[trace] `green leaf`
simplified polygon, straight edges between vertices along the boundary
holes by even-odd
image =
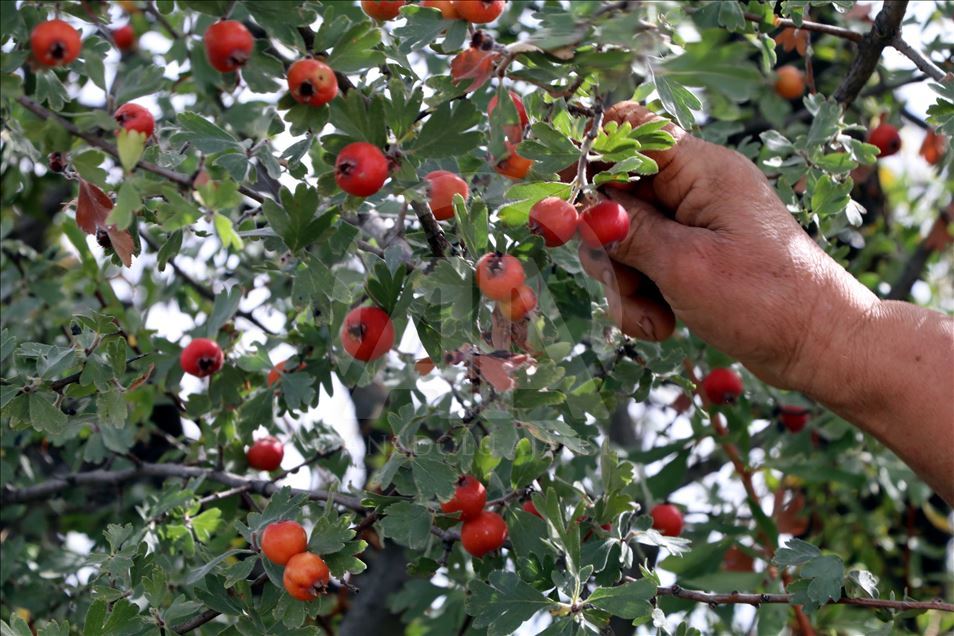
[[[535,203],[549,196],[554,196],[564,199],[569,197],[571,190],[571,184],[556,182],[534,182],[527,184],[519,184],[512,187],[506,193],[507,199],[516,199],[516,202],[505,205],[498,210],[497,215],[500,220],[511,226],[527,225],[530,210]]]
[[[349,29],[335,46],[328,58],[327,63],[337,71],[344,73],[353,73],[384,64],[386,58],[383,53],[374,49],[381,41],[381,30],[375,25],[369,22],[359,22]]]
[[[144,150],[147,137],[143,132],[132,130],[120,129],[117,138],[117,148],[122,166],[127,173],[131,173],[140,160]],[[129,185],[128,180],[122,185]]]
[[[142,204],[141,196],[132,179],[126,179],[122,183],[114,206],[106,220],[107,224],[115,224],[121,229],[125,229],[129,227],[135,214],[140,208]]]
[[[218,508],[214,507],[205,510],[197,516],[191,518],[190,525],[198,541],[205,543],[209,541],[214,535],[216,530],[222,523],[222,510]]]
[[[777,565],[782,567],[795,566],[799,566],[821,555],[821,551],[813,545],[799,539],[793,538],[787,542],[785,546],[781,548],[777,551],[773,561]]]
[[[53,404],[54,394],[43,392],[30,393],[28,398],[30,422],[36,430],[54,435],[60,433],[67,422],[67,416]]]
[[[661,100],[667,112],[674,116],[679,125],[686,129],[692,129],[695,125],[695,118],[692,111],[701,109],[702,105],[697,97],[680,83],[665,76],[655,75],[654,80],[655,86]]]
[[[520,579],[517,573],[499,570],[490,573],[489,584],[476,579],[472,580],[468,586],[469,594],[466,601],[466,612],[474,617],[473,626],[477,628],[487,628],[487,636],[509,636],[517,631],[522,624],[539,612],[547,610],[556,603]]]
[[[237,251],[243,249],[244,243],[240,236],[236,233],[231,219],[224,215],[216,213],[213,218],[213,222],[216,233],[223,245],[227,249],[233,249]]]
[[[287,188],[282,188],[280,195],[282,206],[270,199],[265,200],[263,211],[273,230],[279,235],[290,250],[297,251],[309,245],[331,226],[337,215],[329,211],[319,215],[318,191],[300,182],[293,195]]]
[[[398,41],[398,49],[401,53],[406,54],[429,45],[435,41],[438,35],[448,27],[448,23],[443,18],[441,12],[419,7],[413,4],[402,10],[402,14],[406,19],[406,25],[394,29],[394,34]]]
[[[401,502],[388,506],[386,515],[380,522],[381,527],[386,536],[398,543],[414,550],[421,550],[425,548],[430,537],[431,515],[427,509],[422,506],[406,502]]]
[[[123,428],[127,420],[127,405],[123,395],[119,390],[109,390],[99,394],[96,401],[98,414],[100,417],[100,422],[104,425],[116,428]]]
[[[538,162],[533,168],[542,173],[552,173],[562,170],[575,163],[579,160],[580,150],[566,135],[546,123],[538,122],[531,125],[532,138],[520,144],[519,151],[521,155]]]
[[[182,112],[177,117],[177,122],[182,130],[174,134],[172,138],[174,143],[189,143],[199,151],[207,153],[216,153],[230,150],[244,153],[244,149],[236,138],[222,128],[193,112]]]
[[[116,103],[123,104],[142,96],[151,95],[159,91],[163,86],[165,68],[158,64],[146,64],[137,66],[134,73],[123,73],[123,80],[119,85],[119,89],[116,95]]]
[[[337,517],[326,514],[318,518],[312,531],[308,546],[308,550],[321,555],[336,553],[343,549],[346,543],[354,537],[355,533],[351,526],[351,520],[346,516]]]
[[[202,566],[190,572],[183,582],[184,585],[191,585],[202,579],[218,565],[230,557],[241,555],[247,555],[254,554],[254,551],[246,549],[232,549],[218,555]]]
[[[419,158],[439,158],[466,154],[479,145],[483,133],[472,129],[480,122],[481,115],[470,101],[456,100],[443,103],[428,117],[418,134],[406,147],[407,152]]]
[[[653,607],[647,602],[655,595],[657,587],[654,581],[648,578],[644,578],[613,587],[598,588],[587,598],[587,602],[616,616],[630,620],[650,615]]]
[[[242,289],[237,285],[222,293],[216,294],[212,310],[208,320],[204,328],[208,338],[215,338],[222,326],[231,319],[237,311],[243,295]]]

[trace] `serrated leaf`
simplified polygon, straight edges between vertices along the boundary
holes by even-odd
[[[381,527],[386,536],[398,543],[414,550],[421,550],[425,548],[429,539],[431,523],[431,514],[422,506],[406,502],[401,502],[388,506],[386,515],[380,522]]]
[[[531,586],[521,580],[516,573],[498,570],[491,573],[487,584],[479,580],[472,580],[468,586],[468,595],[465,606],[468,614],[474,617],[473,626],[479,628],[486,627],[488,636],[509,636],[517,632],[520,626],[539,612],[550,608],[555,603]]]

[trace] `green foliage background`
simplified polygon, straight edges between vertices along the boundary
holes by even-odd
[[[878,293],[889,293],[918,249],[924,229],[951,201],[951,152],[940,165],[901,173],[875,168],[875,148],[862,142],[866,128],[881,114],[900,126],[905,105],[891,89],[918,79],[933,90],[928,124],[954,135],[954,84],[881,67],[847,111],[831,99],[855,53],[845,39],[814,34],[810,48],[817,93],[788,103],[773,93],[773,67],[803,62],[775,45],[772,13],[868,31],[848,1],[651,3],[514,1],[487,31],[514,57],[510,66],[473,93],[450,79],[449,61],[471,42],[466,24],[410,4],[396,23],[375,24],[353,2],[163,1],[122,3],[143,44],[120,59],[102,29],[123,18],[123,8],[104,2],[2,3],[2,215],[1,219],[2,503],[0,539],[3,634],[206,634],[428,633],[510,634],[520,628],[554,634],[596,633],[603,627],[687,630],[780,632],[793,620],[789,605],[764,604],[748,613],[733,604],[710,607],[656,592],[664,579],[691,591],[781,593],[780,570],[818,630],[894,633],[954,629],[950,614],[879,611],[824,603],[840,597],[951,598],[951,573],[944,565],[950,511],[892,454],[817,406],[809,430],[793,435],[777,428],[772,410],[780,403],[804,403],[746,376],[747,395],[724,413],[730,436],[755,471],[761,501],[745,500],[703,407],[677,414],[671,400],[694,389],[684,363],[700,371],[732,362],[682,329],[664,345],[630,342],[611,326],[598,284],[583,275],[573,245],[548,251],[525,227],[529,207],[544,196],[571,192],[554,174],[577,160],[592,107],[634,97],[708,140],[733,146],[762,167],[793,214],[831,255]],[[446,352],[491,353],[492,314],[473,286],[473,263],[485,250],[504,248],[523,259],[541,305],[513,347],[532,351],[536,364],[514,371],[515,391],[495,392],[471,365],[451,364]],[[269,521],[296,518],[311,530],[310,549],[323,555],[336,578],[361,588],[302,604],[283,593],[280,568],[259,557],[256,538]],[[420,354],[407,347],[367,366],[345,356],[336,335],[349,308],[368,299],[392,312],[398,333],[413,327],[442,380],[422,383],[412,364]],[[508,522],[511,540],[502,553],[476,561],[460,550],[455,522],[437,513],[458,474],[479,475]],[[116,201],[109,222],[131,233],[138,252],[131,269],[81,231],[74,220],[76,182],[46,168],[49,152],[68,153],[75,175],[104,189]],[[225,369],[202,387],[182,381],[180,345],[146,327],[147,313],[158,306],[195,318],[187,335],[215,338],[227,352]],[[333,160],[342,146],[361,139],[395,151],[400,161],[383,191],[363,201],[345,196],[333,183]],[[311,489],[296,491],[245,466],[244,447],[260,426],[286,439],[313,469]],[[353,84],[325,108],[298,106],[285,93],[284,68],[312,50]],[[253,27],[257,49],[239,77],[215,72],[206,61],[200,34],[225,12]],[[521,93],[533,124],[519,151],[537,162],[527,181],[516,184],[494,173],[488,158],[504,149],[503,126],[517,117],[507,98],[489,119],[486,102],[511,87]],[[36,70],[29,63],[29,31],[57,10],[85,32],[81,58],[62,70]],[[323,390],[349,392],[357,411],[368,483],[342,487],[350,460],[332,421],[306,422]],[[463,174],[473,193],[443,228],[448,250],[438,250],[417,216],[428,214],[422,175],[439,167]],[[653,127],[600,134],[592,151],[617,165],[594,180],[655,172],[654,162],[641,153],[671,142]],[[145,146],[113,133],[112,108],[141,97],[159,114],[156,138]],[[682,540],[653,532],[647,506],[671,498],[693,498]],[[948,253],[922,274],[929,304],[951,310]],[[276,386],[266,385],[272,350],[284,343],[296,352]],[[722,555],[733,545],[756,557],[755,572],[725,572]],[[944,0],[923,18],[925,33],[944,32],[954,6]],[[803,500],[796,525],[778,514],[779,503]],[[951,46],[940,36],[917,44],[929,55]],[[520,510],[519,501],[531,493],[542,520]],[[199,435],[185,435],[180,420],[194,423]]]

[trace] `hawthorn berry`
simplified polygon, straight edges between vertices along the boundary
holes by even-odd
[[[324,591],[330,580],[330,571],[327,565],[320,556],[310,552],[302,552],[293,556],[286,564],[283,576],[283,584],[289,595],[298,600],[307,602],[316,598],[320,592]]]
[[[522,100],[518,94],[513,91],[509,91],[509,95],[517,111],[520,123],[506,126],[505,133],[507,139],[513,143],[518,143],[523,137],[523,131],[529,124],[529,118]],[[488,116],[491,116],[498,104],[498,96],[495,94],[488,103]]]
[[[563,199],[551,196],[543,199],[534,204],[529,213],[529,227],[531,232],[542,237],[547,247],[555,247],[563,245],[571,239],[576,232],[579,222],[579,213],[574,205]]]
[[[224,354],[216,341],[205,338],[195,338],[182,351],[180,355],[180,364],[184,372],[201,378],[209,376],[220,370],[224,361]]]
[[[250,447],[246,453],[247,461],[250,467],[257,470],[272,471],[280,467],[284,452],[282,443],[276,438],[272,436],[266,436],[255,441]]]
[[[460,18],[475,24],[483,24],[491,22],[498,18],[504,10],[505,4],[504,0],[454,0],[454,6]]]
[[[487,253],[478,260],[476,267],[476,280],[478,287],[485,296],[491,299],[509,301],[514,291],[524,284],[525,273],[522,265],[518,259],[511,255],[496,253]]]
[[[133,49],[136,43],[136,34],[131,24],[127,24],[112,31],[112,37],[118,49],[123,52],[127,52]]]
[[[789,432],[796,433],[802,431],[808,423],[810,419],[810,412],[805,408],[799,406],[789,405],[782,405],[779,410],[779,417],[780,421]]]
[[[66,170],[68,163],[66,155],[62,152],[54,151],[48,156],[48,166],[50,170],[57,173],[61,173]]]
[[[508,151],[504,158],[494,164],[495,171],[502,175],[515,180],[521,180],[525,178],[530,171],[534,162],[518,154],[516,150],[516,145],[507,142],[507,147]]]
[[[278,382],[281,376],[285,371],[286,361],[281,361],[274,366],[268,373],[266,378],[267,386],[269,387],[273,386],[277,382]]]
[[[500,548],[507,538],[508,530],[506,523],[500,515],[491,511],[484,510],[476,517],[464,523],[461,530],[461,542],[465,550],[473,556],[479,558]]]
[[[459,511],[461,520],[466,521],[474,519],[480,515],[486,502],[487,496],[486,490],[483,484],[473,476],[465,475],[460,478],[453,497],[448,501],[441,504],[441,510],[446,513],[451,514]]]
[[[650,513],[653,519],[653,523],[652,527],[664,535],[676,537],[682,533],[684,523],[682,513],[675,505],[669,504],[658,504],[652,508]]]
[[[393,345],[395,336],[393,324],[389,316],[383,309],[372,307],[357,307],[348,313],[342,325],[340,335],[344,349],[353,357],[359,360],[367,362],[381,357],[387,353]]]
[[[429,199],[429,207],[437,220],[447,220],[453,218],[454,214],[453,200],[454,194],[459,194],[466,200],[469,194],[469,188],[467,182],[457,175],[451,172],[443,170],[429,172],[425,177],[427,184],[427,192]]]
[[[542,519],[542,516],[531,499],[526,499],[523,503],[521,507],[526,512],[530,514],[538,517]]]
[[[208,60],[211,66],[221,72],[232,72],[242,67],[249,59],[254,47],[254,38],[247,28],[240,22],[233,20],[220,20],[209,26],[204,35],[204,44]]]
[[[537,297],[533,290],[527,285],[521,285],[512,292],[509,300],[499,300],[497,304],[502,314],[511,321],[515,322],[521,320],[531,311],[537,306]]]
[[[868,143],[872,144],[878,147],[879,151],[879,157],[886,157],[895,154],[900,150],[902,142],[898,131],[896,127],[887,123],[881,123],[869,132]]]
[[[784,99],[791,100],[800,98],[804,94],[805,86],[804,73],[799,69],[791,65],[785,65],[777,69],[774,87],[776,93]]]
[[[444,20],[450,20],[459,19],[460,17],[456,9],[452,0],[422,0],[421,6],[424,7],[439,9]]]
[[[293,63],[287,73],[287,80],[291,96],[298,102],[312,106],[321,106],[331,101],[338,94],[338,83],[334,72],[327,64],[315,59],[302,59]]]
[[[42,66],[51,67],[69,64],[77,58],[82,48],[81,34],[71,25],[61,19],[52,19],[39,24],[31,31],[30,44],[34,59]]]
[[[389,166],[388,160],[382,151],[373,144],[365,142],[355,142],[344,147],[337,157],[335,167],[335,180],[339,187],[346,192],[355,196],[366,197],[372,195],[380,190],[388,176]]]
[[[305,552],[307,548],[307,535],[303,527],[297,522],[290,520],[284,520],[269,524],[263,532],[260,543],[261,550],[269,560],[278,565],[285,565],[293,556]]]
[[[605,200],[587,208],[580,216],[578,229],[582,242],[591,248],[604,247],[619,242],[627,236],[630,228],[630,221],[628,213],[620,204],[613,201]]]
[[[741,396],[744,387],[742,379],[737,373],[727,368],[718,368],[713,370],[702,379],[701,386],[702,392],[709,403],[716,405],[732,404]]]
[[[370,17],[376,20],[385,21],[393,19],[399,15],[400,8],[406,4],[405,0],[361,0],[361,6],[363,11]]]
[[[148,109],[140,105],[133,103],[126,103],[117,109],[114,114],[114,118],[120,127],[128,131],[137,131],[143,133],[147,138],[153,135],[155,125],[155,121],[153,116]]]

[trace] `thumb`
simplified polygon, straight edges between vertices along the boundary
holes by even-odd
[[[696,229],[682,225],[666,216],[654,206],[622,191],[612,190],[607,195],[626,209],[630,219],[630,231],[623,240],[608,249],[608,255],[614,260],[641,271],[663,289],[667,288],[667,279],[675,269],[674,262],[692,236]]]

